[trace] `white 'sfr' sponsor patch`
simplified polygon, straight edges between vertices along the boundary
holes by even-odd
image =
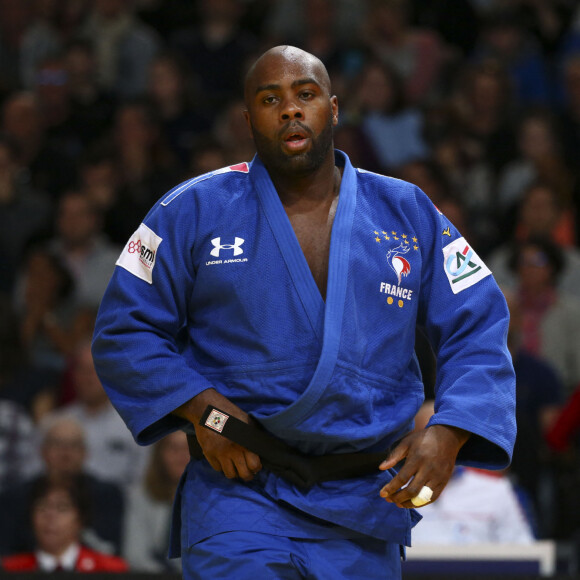
[[[116,263],[134,275],[150,284],[154,283],[152,277],[158,248],[163,240],[148,227],[142,223],[128,241]]]
[[[491,272],[463,237],[455,240],[443,248],[444,262],[444,269],[454,295],[472,286],[484,278],[491,274]]]

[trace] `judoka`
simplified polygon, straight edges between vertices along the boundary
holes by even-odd
[[[402,558],[421,515],[415,506],[437,500],[457,463],[491,469],[509,465],[515,436],[513,367],[506,345],[508,313],[505,301],[489,270],[473,248],[419,188],[406,182],[353,168],[347,156],[333,147],[333,128],[338,122],[338,103],[324,65],[312,55],[294,47],[280,46],[266,51],[251,67],[245,81],[246,120],[258,152],[253,160],[202,175],[178,185],[159,200],[125,246],[100,307],[93,343],[95,365],[108,394],[137,441],[145,446],[180,428],[189,433],[192,457],[175,498],[171,556],[182,555],[185,578],[275,579],[280,578],[400,578]],[[414,345],[416,326],[423,328],[437,356],[436,410],[425,429],[412,434],[413,419],[425,396]],[[358,458],[376,458],[370,470],[360,471]],[[298,476],[304,465],[310,475]]]

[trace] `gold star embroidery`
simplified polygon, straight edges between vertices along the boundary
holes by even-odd
[[[413,246],[414,250],[418,250],[419,249],[417,245],[415,245]]]
[[[390,233],[394,236],[396,236],[396,232],[394,231],[393,231]]]
[[[387,234],[386,236],[385,234],[384,239],[389,240],[390,240],[390,238]]]
[[[450,227],[448,226],[442,233],[442,235],[445,235],[451,237],[450,231]]]
[[[374,233],[374,234],[378,236],[379,234],[379,232],[375,230]]]
[[[405,245],[406,244],[409,244],[409,241],[408,240],[404,240]]]
[[[401,237],[404,239],[408,238],[407,237],[407,235],[403,234]]]
[[[376,242],[380,243],[381,242],[381,238],[377,236],[376,239],[375,237]]]
[[[396,236],[394,236],[395,241],[396,240],[398,240],[400,239]]]
[[[384,235],[388,234],[387,233],[387,232],[383,230],[382,233]]]
[[[416,237],[414,237],[413,236],[412,241],[416,243],[418,241]]]

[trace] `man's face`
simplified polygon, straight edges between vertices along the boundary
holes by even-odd
[[[333,145],[332,128],[337,122],[338,106],[336,97],[330,95],[328,78],[321,64],[317,61],[292,52],[287,56],[286,52],[268,55],[258,62],[246,85],[246,120],[250,128],[259,156],[270,171],[283,174],[305,174],[319,168],[332,150]]]

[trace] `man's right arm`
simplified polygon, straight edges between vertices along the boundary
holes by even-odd
[[[214,389],[210,388],[200,393],[174,411],[175,415],[190,422],[194,425],[197,439],[207,460],[216,471],[223,472],[225,476],[231,479],[238,477],[249,482],[261,468],[260,457],[219,434],[207,429],[199,424],[201,417],[208,405],[213,406],[247,423],[251,420],[248,414],[243,411],[229,400]]]

